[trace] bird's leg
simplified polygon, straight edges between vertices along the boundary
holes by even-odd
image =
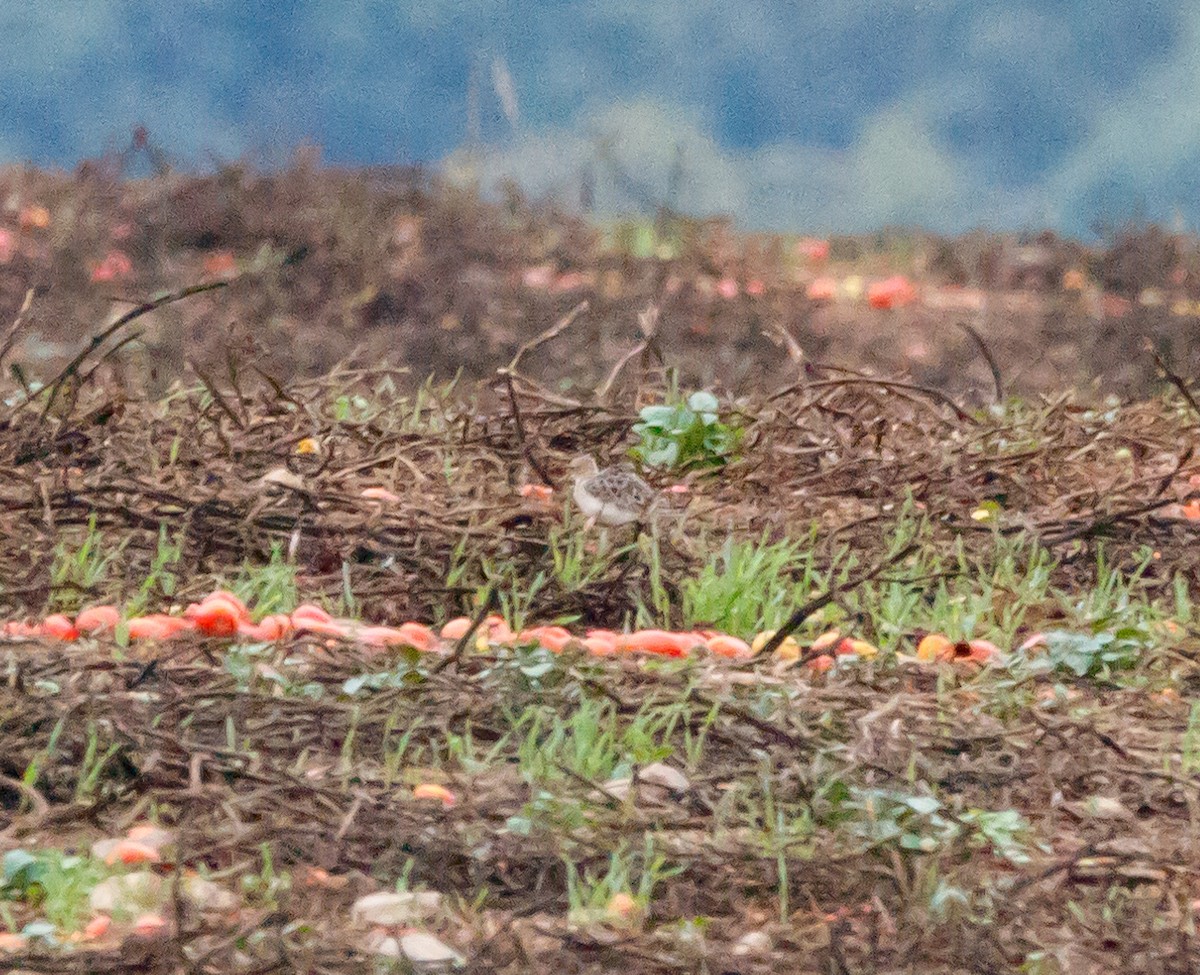
[[[671,535],[672,543],[688,557],[691,558],[696,558],[696,553],[690,540],[683,532],[681,526],[677,526]]]
[[[683,529],[684,522],[677,512],[672,511],[671,524],[667,539],[688,557],[695,557],[695,552]]]
[[[586,518],[583,524],[583,533],[585,540],[583,544],[583,551],[590,555],[596,555],[600,551],[596,545],[586,541],[586,537],[596,525],[596,516],[591,517]]]

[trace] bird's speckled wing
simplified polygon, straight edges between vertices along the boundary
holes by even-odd
[[[604,470],[584,482],[585,490],[599,502],[635,511],[645,509],[656,498],[656,492],[629,467],[623,465]]]

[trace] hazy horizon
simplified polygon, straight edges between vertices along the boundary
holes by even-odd
[[[617,212],[668,199],[692,214],[730,213],[744,226],[809,232],[860,231],[898,222],[946,232],[1043,227],[1085,236],[1095,222],[1140,218],[1200,226],[1200,200],[1190,189],[1200,162],[1200,7],[1074,0],[1042,3],[852,0],[811,9],[765,0],[731,5],[705,0],[571,0],[567,3],[298,1],[285,10],[204,0],[169,8],[145,2],[31,0],[0,15],[1,161],[70,166],[125,142],[139,124],[180,164],[199,167],[238,156],[279,163],[304,141],[320,144],[328,161],[347,164],[426,163],[461,172],[464,146],[478,135],[477,170],[489,186],[510,176],[531,194],[577,200],[586,173],[593,173],[600,211]]]

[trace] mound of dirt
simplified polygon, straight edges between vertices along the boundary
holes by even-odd
[[[0,320],[14,323],[3,354],[30,379],[50,373],[131,303],[204,281],[226,280],[228,288],[147,316],[103,368],[132,384],[161,392],[193,362],[209,373],[252,362],[279,380],[383,362],[410,370],[411,379],[489,376],[529,340],[587,301],[570,342],[544,344],[527,356],[525,369],[548,383],[595,386],[640,338],[639,312],[658,307],[658,330],[648,354],[678,368],[684,383],[740,389],[782,384],[811,362],[866,368],[986,400],[994,396],[996,362],[1003,392],[1029,393],[1092,384],[1101,392],[1140,393],[1156,382],[1147,340],[1186,374],[1200,363],[1192,342],[1199,280],[1195,241],[1155,229],[1121,231],[1104,250],[1043,234],[1027,241],[978,233],[952,239],[898,232],[821,241],[737,233],[723,221],[694,221],[671,214],[601,229],[577,217],[512,196],[496,205],[417,170],[324,168],[304,157],[273,174],[233,165],[208,175],[163,174],[141,179],[122,179],[116,160],[86,165],[73,175],[10,167],[0,173]],[[898,275],[911,284],[911,300],[881,310],[866,299],[872,283]]]

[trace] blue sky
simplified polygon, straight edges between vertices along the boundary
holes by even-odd
[[[218,0],[183,0],[171,5],[135,0],[23,0],[0,13],[0,159],[68,165],[120,142],[140,122],[169,153],[193,166],[242,155],[277,162],[305,138],[323,145],[327,160],[352,163],[431,162],[490,184],[511,175],[533,192],[576,198],[582,172],[595,169],[600,208],[618,211],[632,204],[614,171],[634,175],[649,197],[665,197],[673,165],[683,166],[678,204],[699,213],[731,212],[746,226],[816,231],[861,230],[899,221],[952,232],[978,225],[1015,229],[1045,225],[1082,234],[1096,221],[1141,216],[1200,225],[1200,199],[1192,192],[1200,166],[1200,4],[1126,0],[829,0],[821,5],[782,0],[309,0],[256,4]],[[467,78],[478,66],[483,149],[467,156]],[[501,96],[510,80],[519,115],[514,126],[504,115]]]

